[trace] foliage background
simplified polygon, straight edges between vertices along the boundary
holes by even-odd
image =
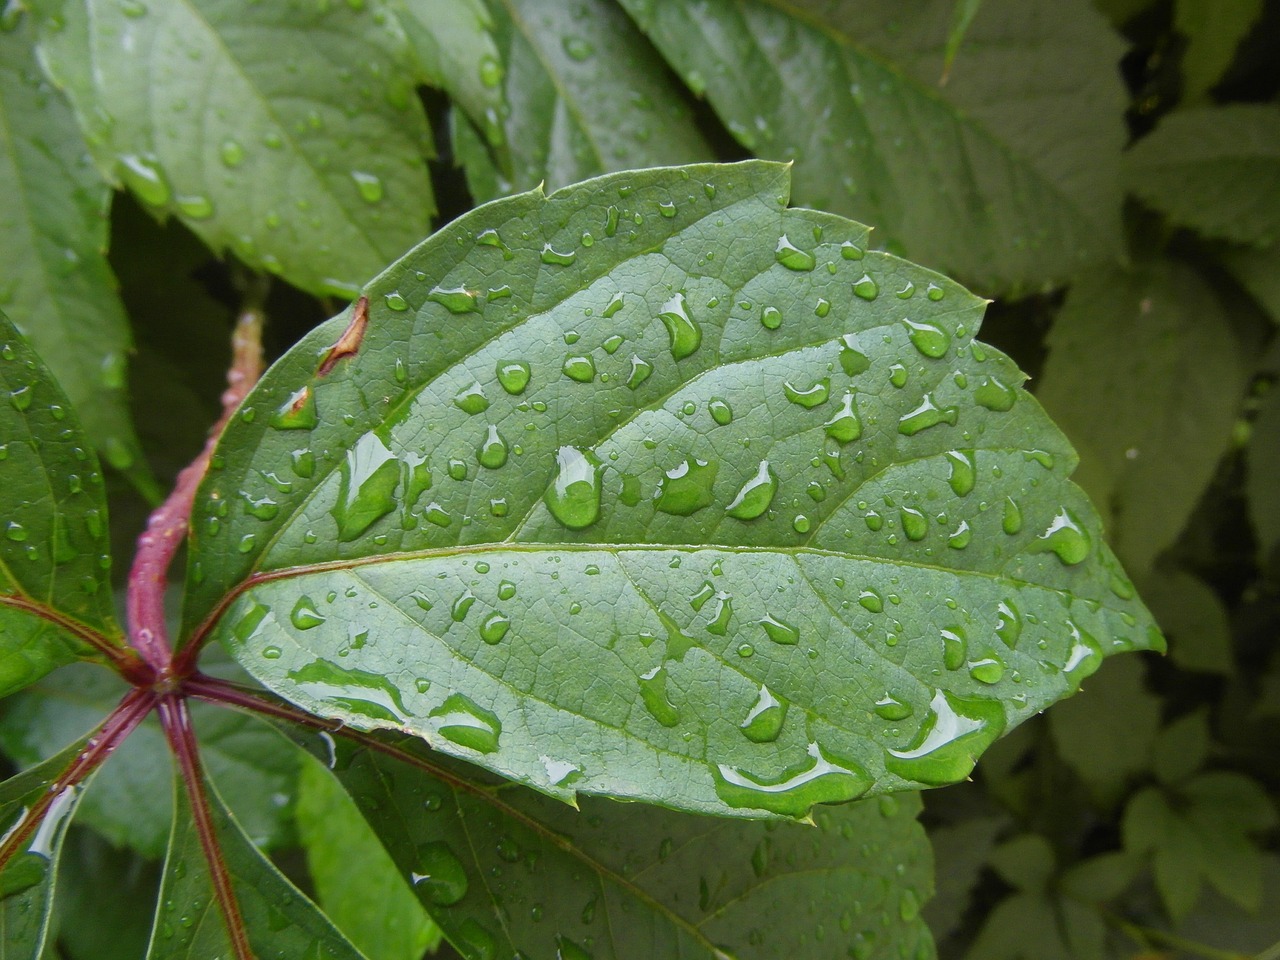
[[[879,243],[995,298],[982,333],[1033,375],[1033,390],[1083,454],[1079,479],[1108,519],[1112,542],[1171,640],[1170,657],[1110,660],[1081,695],[1016,731],[987,754],[972,783],[925,795],[925,818],[935,845],[939,893],[925,909],[943,956],[976,958],[1185,956],[1256,952],[1280,940],[1280,861],[1275,800],[1280,782],[1280,357],[1280,4],[1258,0],[959,0],[709,0],[267,3],[8,2],[0,47],[0,306],[28,332],[68,389],[109,465],[116,553],[125,557],[151,502],[198,449],[217,411],[231,322],[244,301],[266,304],[270,350],[279,354],[398,253],[472,204],[544,181],[552,188],[611,169],[754,156],[795,161],[796,203],[831,209],[875,226]],[[158,746],[135,742],[114,762],[113,795],[81,814],[71,856],[58,951],[66,957],[141,956],[146,916],[164,840],[166,776],[154,773]],[[216,756],[246,798],[243,825],[356,936],[369,902],[353,902],[352,885],[309,839],[334,822],[351,822],[352,859],[370,848],[342,801],[231,718],[216,733]],[[0,706],[0,745],[18,766],[60,745],[115,695],[62,673]],[[439,939],[411,902],[387,909],[399,933],[375,937],[370,956],[413,958]]]

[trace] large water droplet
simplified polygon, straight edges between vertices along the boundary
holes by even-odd
[[[699,348],[702,338],[702,331],[700,325],[688,316],[684,294],[678,293],[664,304],[659,315],[668,332],[671,351],[674,359],[679,360],[691,355]]]
[[[442,736],[457,744],[482,753],[497,752],[502,726],[496,714],[483,708],[462,694],[456,693],[451,695],[439,706],[429,713],[429,717],[437,722],[436,731]]]
[[[427,296],[428,300],[442,305],[452,314],[462,314],[476,312],[480,310],[477,292],[463,287],[444,288],[439,286],[434,286]]]
[[[639,677],[639,687],[643,701],[650,714],[662,725],[669,728],[674,727],[680,722],[680,712],[667,698],[666,687],[668,675],[664,666],[660,665]]]
[[[502,239],[499,233],[496,229],[486,229],[476,236],[476,244],[483,246],[492,247],[500,250],[504,260],[510,261],[513,258],[514,254]]]
[[[869,275],[864,273],[862,277],[853,284],[853,293],[863,300],[872,301],[878,297],[878,286],[875,280]]]
[[[1076,517],[1063,507],[1055,516],[1039,539],[1043,549],[1052,550],[1063,564],[1068,565],[1078,564],[1087,558],[1091,550],[1092,540],[1088,533]]]
[[[807,759],[774,777],[761,777],[724,764],[717,764],[712,768],[717,795],[731,807],[759,809],[795,817],[804,816],[812,805],[822,803],[840,803],[855,799],[867,790],[872,781],[863,769],[850,761],[833,759],[814,742],[807,747]]]
[[[713,499],[712,488],[718,469],[718,464],[689,458],[665,473],[659,484],[655,505],[657,510],[673,515],[688,516],[712,503]]]
[[[626,384],[630,389],[635,390],[651,376],[653,371],[652,365],[637,355],[633,355],[630,360],[631,366]]]
[[[483,412],[489,408],[490,403],[486,396],[480,383],[476,381],[470,385],[463,388],[454,396],[453,401],[458,408],[470,415],[474,415]]]
[[[410,879],[414,887],[421,889],[430,902],[439,906],[450,906],[461,901],[466,894],[469,886],[466,872],[461,862],[444,841],[435,841],[420,845],[417,849],[417,869],[410,873]]]
[[[600,515],[603,465],[593,452],[569,446],[561,446],[557,454],[557,473],[543,497],[550,512],[560,523],[571,529],[582,529],[597,521]]]
[[[910,541],[921,541],[927,534],[928,528],[928,520],[921,511],[906,507],[902,507],[899,512],[900,522],[903,530]]]
[[[895,722],[903,720],[910,716],[913,711],[910,705],[898,699],[887,691],[875,704],[874,708],[877,715],[883,719]]]
[[[965,496],[973,490],[976,480],[976,471],[973,451],[951,450],[945,454],[949,469],[948,482],[956,496]]]
[[[562,371],[566,377],[579,383],[588,383],[594,381],[596,374],[596,369],[593,359],[588,355],[573,355],[566,357],[562,367]]]
[[[728,515],[740,520],[749,520],[760,516],[767,510],[776,493],[778,481],[767,460],[761,462],[755,475],[744,484],[726,510]]]
[[[862,433],[862,424],[858,411],[854,391],[847,391],[842,399],[840,407],[834,416],[824,424],[826,434],[841,444],[849,443],[860,438]]]
[[[510,629],[510,619],[499,611],[493,611],[483,620],[479,632],[483,641],[492,645],[500,643]]]
[[[364,171],[352,170],[350,174],[357,187],[360,196],[367,203],[378,203],[383,197],[384,191],[382,182],[376,174]]]
[[[157,161],[152,157],[129,154],[120,156],[121,176],[126,186],[130,189],[144,202],[153,206],[162,206],[170,201],[171,193],[169,185]]]
[[[927,357],[936,359],[944,356],[951,345],[951,336],[940,328],[932,324],[916,322],[904,317],[901,322],[907,327],[909,339],[920,353]]]
[[[904,750],[886,750],[886,769],[902,778],[929,785],[942,785],[964,779],[973,769],[975,758],[1003,732],[1005,721],[1003,707],[996,701],[962,698],[940,690],[935,692],[930,704],[930,711],[910,744]]]
[[[799,638],[799,630],[792,625],[770,614],[766,614],[759,622],[770,640],[781,645],[797,645]]]
[[[395,492],[400,480],[399,464],[382,441],[375,434],[365,434],[348,453],[341,467],[339,493],[331,512],[338,526],[338,538],[349,542],[359,537],[375,522],[395,508]]]
[[[811,409],[827,401],[829,394],[830,378],[822,378],[807,388],[802,389],[795,387],[791,382],[784,382],[784,393],[789,401],[807,409]]]
[[[319,613],[314,602],[310,597],[303,595],[297,600],[290,614],[290,620],[294,627],[300,630],[306,630],[311,629],[324,623],[327,619]]]
[[[870,368],[870,359],[862,349],[856,335],[851,333],[842,336],[839,354],[839,360],[841,367],[847,376],[855,376]]]
[[[1015,535],[1022,529],[1023,521],[1021,509],[1017,502],[1011,497],[1006,497],[1003,504],[1002,529],[1008,535]]]
[[[762,685],[755,703],[739,726],[744,736],[755,743],[767,743],[777,740],[784,723],[788,707],[787,702],[775,696],[767,687]]]
[[[813,255],[794,246],[785,234],[778,239],[775,254],[776,261],[791,270],[805,272],[813,270],[816,262]]]
[[[732,410],[728,403],[722,398],[712,397],[708,404],[708,408],[713,420],[717,425],[724,426],[732,422],[733,416]]]
[[[1016,648],[1023,626],[1022,618],[1016,606],[1009,599],[1001,602],[997,605],[997,620],[995,632],[1010,650]]]
[[[523,393],[530,381],[531,373],[529,365],[522,361],[499,361],[496,368],[497,379],[504,390],[510,395],[519,395]]]
[[[958,407],[938,408],[931,393],[925,394],[918,407],[901,417],[899,421],[899,432],[908,436],[913,436],[923,430],[941,423],[956,425],[958,418]]]
[[[969,672],[972,677],[982,683],[990,685],[998,683],[1004,675],[1005,667],[1004,661],[993,653],[983,658],[968,662]]]
[[[1016,390],[994,377],[984,377],[981,383],[975,391],[975,399],[978,404],[992,411],[1003,412],[1010,410],[1016,401]]]
[[[507,444],[495,425],[490,424],[487,428],[486,434],[477,451],[477,459],[480,465],[488,469],[497,469],[503,466],[507,461],[509,452]]]
[[[576,251],[572,250],[561,252],[554,249],[550,243],[546,243],[541,251],[540,258],[543,263],[551,265],[567,266],[573,264],[576,259]]]
[[[958,625],[951,628],[944,628],[940,632],[943,643],[943,658],[944,666],[950,670],[957,670],[966,663],[968,652],[968,646],[966,632]]]

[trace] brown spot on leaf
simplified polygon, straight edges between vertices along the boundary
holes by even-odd
[[[354,355],[358,352],[368,325],[368,298],[362,295],[356,302],[350,322],[340,337],[328,350],[317,371],[317,376],[326,376],[340,360]]]

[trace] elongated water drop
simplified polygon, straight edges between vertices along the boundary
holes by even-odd
[[[497,469],[503,466],[507,461],[509,452],[507,444],[495,425],[489,424],[486,434],[477,451],[477,459],[480,465],[488,469]]]
[[[860,438],[862,434],[862,424],[858,411],[854,391],[847,391],[842,399],[840,407],[836,413],[824,425],[826,434],[841,444],[849,443]]]
[[[399,463],[379,437],[371,433],[360,438],[355,447],[348,451],[341,468],[338,496],[331,510],[338,527],[338,538],[343,541],[352,541],[364,533],[372,524],[395,508],[395,492],[400,480]]]
[[[872,781],[866,771],[850,760],[832,757],[815,742],[808,745],[806,758],[775,776],[758,776],[742,769],[723,764],[715,764],[712,769],[717,793],[724,802],[733,807],[764,810],[795,817],[804,816],[814,804],[847,802],[865,793]]]
[[[557,454],[556,474],[544,497],[549,510],[559,522],[570,529],[583,529],[600,519],[603,465],[593,452],[570,446],[561,446]]]
[[[829,378],[822,378],[806,388],[801,389],[789,382],[784,382],[784,393],[788,400],[806,409],[811,409],[826,402],[829,396],[829,390],[830,382]]]
[[[1092,546],[1091,537],[1076,517],[1064,507],[1055,516],[1039,539],[1044,549],[1052,550],[1063,564],[1068,565],[1078,564],[1088,557]]]
[[[996,412],[1005,412],[1012,408],[1016,400],[1016,390],[994,377],[984,377],[982,382],[975,391],[975,399],[979,405]]]
[[[459,314],[477,312],[480,310],[477,292],[463,287],[444,288],[436,285],[428,294],[427,300],[443,305],[450,313]]]
[[[742,486],[726,509],[728,515],[740,520],[749,520],[760,516],[767,510],[777,492],[778,480],[766,459],[759,464],[756,474]]]
[[[679,516],[688,516],[712,503],[713,499],[712,488],[718,469],[718,464],[694,459],[686,459],[670,470],[664,472],[656,496],[656,509],[662,512]]]
[[[739,726],[744,736],[755,743],[769,743],[777,740],[785,721],[788,705],[786,701],[775,696],[767,687],[762,685],[760,689],[755,703]]]
[[[909,339],[920,353],[927,357],[936,359],[944,356],[951,345],[951,336],[940,328],[932,324],[916,322],[904,317],[902,323],[907,327]]]
[[[961,698],[939,690],[934,695],[930,704],[930,711],[911,743],[901,750],[886,750],[885,766],[889,771],[905,779],[929,785],[941,785],[962,780],[972,771],[975,757],[989,746],[1003,731],[1005,724],[1003,708],[997,701]]]
[[[679,360],[689,356],[699,348],[702,338],[701,326],[688,315],[684,294],[678,293],[664,304],[659,315],[668,332],[671,352],[674,359]]]
[[[527,387],[531,376],[530,366],[522,361],[509,360],[498,362],[496,368],[496,376],[504,391],[512,395],[522,394]]]
[[[812,271],[816,263],[813,255],[794,246],[785,234],[778,239],[774,257],[778,263],[791,270],[802,272]]]
[[[679,710],[669,702],[666,690],[667,672],[664,666],[659,665],[640,677],[639,684],[642,700],[650,714],[663,726],[668,728],[676,726],[680,720]]]
[[[976,478],[976,471],[973,451],[951,450],[945,454],[949,469],[948,482],[956,496],[967,496],[975,486]]]
[[[785,621],[770,614],[766,614],[759,622],[769,639],[775,643],[786,646],[797,645],[799,638],[799,630]]]
[[[901,417],[899,421],[899,432],[907,436],[913,436],[923,430],[941,423],[956,425],[958,418],[958,407],[938,407],[931,393],[925,394],[920,404],[913,410]]]
[[[439,706],[427,715],[436,721],[438,734],[457,744],[484,753],[497,752],[502,726],[496,714],[480,706],[462,694],[455,693],[451,695]]]

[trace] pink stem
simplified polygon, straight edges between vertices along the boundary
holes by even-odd
[[[221,398],[223,414],[213,428],[201,453],[179,473],[173,491],[151,515],[146,529],[141,535],[129,575],[126,606],[131,644],[161,679],[171,679],[172,655],[164,613],[164,599],[169,568],[176,553],[185,539],[196,491],[207,469],[215,444],[230,417],[260,376],[262,369],[261,344],[262,314],[251,307],[241,314],[232,338],[232,364],[227,374],[228,386]]]
[[[178,763],[180,774],[186,788],[199,841],[208,866],[215,899],[220,908],[236,960],[255,960],[213,821],[201,763],[186,701],[183,695],[168,694],[158,700],[158,712],[172,751]]]

